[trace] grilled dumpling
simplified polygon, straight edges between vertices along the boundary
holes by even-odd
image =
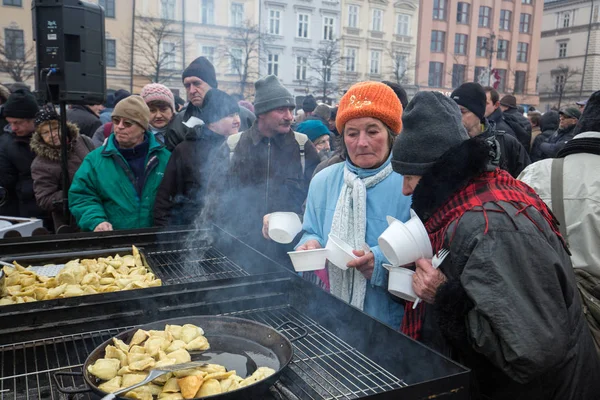
[[[186,377],[177,379],[177,383],[181,391],[182,396],[186,399],[190,399],[194,398],[199,389],[202,385],[204,381],[202,377],[196,376],[188,376]]]
[[[214,379],[210,379],[205,381],[204,382],[200,388],[196,395],[196,397],[204,397],[218,394],[222,393],[221,387],[219,381]]]
[[[182,340],[187,343],[189,343],[193,340],[199,336],[203,335],[204,333],[202,329],[194,325],[188,324],[186,324],[182,326],[181,339]]]
[[[142,381],[146,378],[148,374],[146,373],[131,373],[133,374],[129,374],[123,375],[122,380],[122,387],[125,388],[136,384]]]
[[[129,363],[129,368],[133,371],[143,371],[154,366],[156,362],[152,357],[148,356],[146,356],[146,358],[133,362]]]
[[[198,336],[187,344],[185,347],[188,351],[207,350],[210,348],[208,340],[203,336]]]
[[[178,350],[167,354],[168,357],[171,358],[175,359],[177,362],[177,364],[190,362],[191,361],[191,357],[187,350],[183,349]]]
[[[113,359],[117,359],[120,361],[120,365],[121,367],[129,365],[128,364],[127,354],[121,350],[116,348],[115,346],[109,345],[108,345],[105,350],[105,358]]]
[[[170,332],[172,335],[174,340],[181,340],[181,335],[183,327],[178,325],[166,325],[165,330]]]
[[[158,396],[158,400],[182,400],[184,399],[181,393],[167,393],[163,392]]]
[[[169,379],[168,379],[164,385],[162,391],[164,393],[175,393],[180,391],[180,388],[178,383],[178,379],[174,377],[173,377]]]
[[[103,380],[110,380],[117,376],[117,373],[120,367],[120,361],[116,359],[106,359],[99,359],[92,365],[88,366],[88,371],[93,375]]]
[[[112,379],[99,385],[98,388],[104,392],[107,393],[112,393],[120,389],[121,387],[122,378],[121,376],[117,376]]]
[[[185,349],[187,345],[186,344],[184,341],[180,340],[174,340],[165,351],[168,353],[171,352],[184,348]]]
[[[144,330],[139,328],[133,336],[130,343],[130,348],[136,345],[138,345],[142,343],[149,337],[148,333]]]

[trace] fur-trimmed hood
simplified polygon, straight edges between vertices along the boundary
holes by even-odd
[[[414,191],[412,208],[423,221],[429,219],[437,209],[444,205],[451,196],[466,186],[471,179],[483,173],[497,168],[497,151],[498,143],[493,137],[489,138],[478,136],[465,141],[449,150],[440,157],[421,179]]]
[[[53,161],[60,161],[61,155],[60,147],[54,147],[47,144],[43,139],[37,129],[33,134],[30,144],[31,149],[39,156],[46,158]],[[69,152],[73,152],[73,145],[76,139],[80,136],[79,132],[79,128],[74,124],[70,122],[67,122],[67,126],[69,134],[69,146],[68,148]]]

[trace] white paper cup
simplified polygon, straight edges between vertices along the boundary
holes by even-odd
[[[269,228],[268,233],[270,238],[276,242],[284,244],[288,244],[292,242],[295,237],[302,229],[302,224],[297,214],[290,212],[274,212],[269,217]]]
[[[321,270],[325,268],[327,258],[328,250],[326,249],[311,249],[313,250],[296,251],[288,252],[296,272],[303,272],[310,271]]]
[[[422,257],[420,249],[412,235],[404,224],[392,217],[388,216],[387,218],[389,226],[378,238],[378,243],[382,252],[394,267],[411,263]]]
[[[394,267],[389,264],[383,264],[384,268],[388,269],[389,273],[388,282],[388,291],[393,295],[408,301],[414,302],[418,299],[412,287],[413,276],[415,272],[409,269],[402,267]]]
[[[328,237],[328,241],[325,248],[329,251],[327,258],[330,262],[340,269],[344,270],[348,269],[347,264],[351,261],[357,258],[352,252],[353,248],[351,246],[344,242],[335,235],[329,234]]]

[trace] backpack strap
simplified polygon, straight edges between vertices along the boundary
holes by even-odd
[[[303,176],[305,171],[305,144],[309,140],[307,135],[294,131],[295,140],[296,140],[299,146],[302,170]],[[227,138],[227,144],[229,148],[230,152],[229,156],[231,161],[235,152],[235,149],[241,137],[242,132],[232,135]]]
[[[231,162],[231,160],[233,157],[235,150],[236,147],[239,142],[242,132],[239,132],[239,133],[232,135],[227,138],[227,144],[230,150],[229,158]]]
[[[563,176],[564,158],[556,158],[552,160],[551,171],[551,191],[552,209],[559,223],[559,230],[568,248],[569,244],[568,240],[564,206],[563,183]]]
[[[307,135],[294,131],[295,139],[299,145],[300,151],[301,162],[302,170],[303,176],[305,172],[305,145],[308,140],[309,140]]]
[[[80,137],[85,145],[89,152],[92,152],[94,149],[95,151],[95,146],[92,140],[88,137],[84,135],[80,135]]]

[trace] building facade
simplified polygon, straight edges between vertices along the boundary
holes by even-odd
[[[544,9],[541,38],[541,48],[539,60],[539,80],[540,106],[543,111],[553,108],[559,108],[587,98],[596,90],[600,89],[600,1],[584,0],[561,0],[551,1],[547,0],[544,5]]]
[[[539,101],[536,86],[538,71],[538,56],[540,49],[540,37],[543,7],[542,0],[431,0],[432,7],[421,7],[419,11],[419,26],[416,77],[416,83],[420,90],[436,90],[448,93],[464,82],[476,81],[485,86],[491,85],[496,87],[499,92],[514,94],[519,104],[530,105],[537,105]]]
[[[278,0],[261,0],[260,11],[261,30],[265,35],[261,45],[261,75],[275,74],[285,87],[295,96],[298,106],[306,95],[311,94],[321,101],[331,104],[339,98],[339,71],[342,61],[339,49],[340,27],[340,2],[329,0],[306,0],[300,1]]]
[[[163,83],[177,93],[184,94],[181,76],[183,69],[198,56],[204,55],[214,63],[220,88],[231,94],[252,98],[253,83],[259,74],[258,20],[259,0],[86,0],[101,5],[105,10],[107,85],[109,91],[123,88],[138,94],[144,85],[152,81]],[[0,24],[3,45],[8,46],[17,58],[36,57],[27,51],[34,46],[32,29],[31,0],[2,0],[0,7]],[[34,62],[30,62],[26,71],[27,82],[32,88],[34,84],[33,73]],[[0,75],[0,82],[10,83],[15,80],[7,73],[3,71]]]
[[[340,86],[346,89],[356,82],[363,80],[374,80],[378,81],[387,80],[402,84],[410,96],[416,94],[415,68],[417,64],[417,34],[419,30],[419,2],[415,0],[403,0],[399,1],[383,0],[343,0],[341,6],[341,50],[343,58],[340,75]]]

